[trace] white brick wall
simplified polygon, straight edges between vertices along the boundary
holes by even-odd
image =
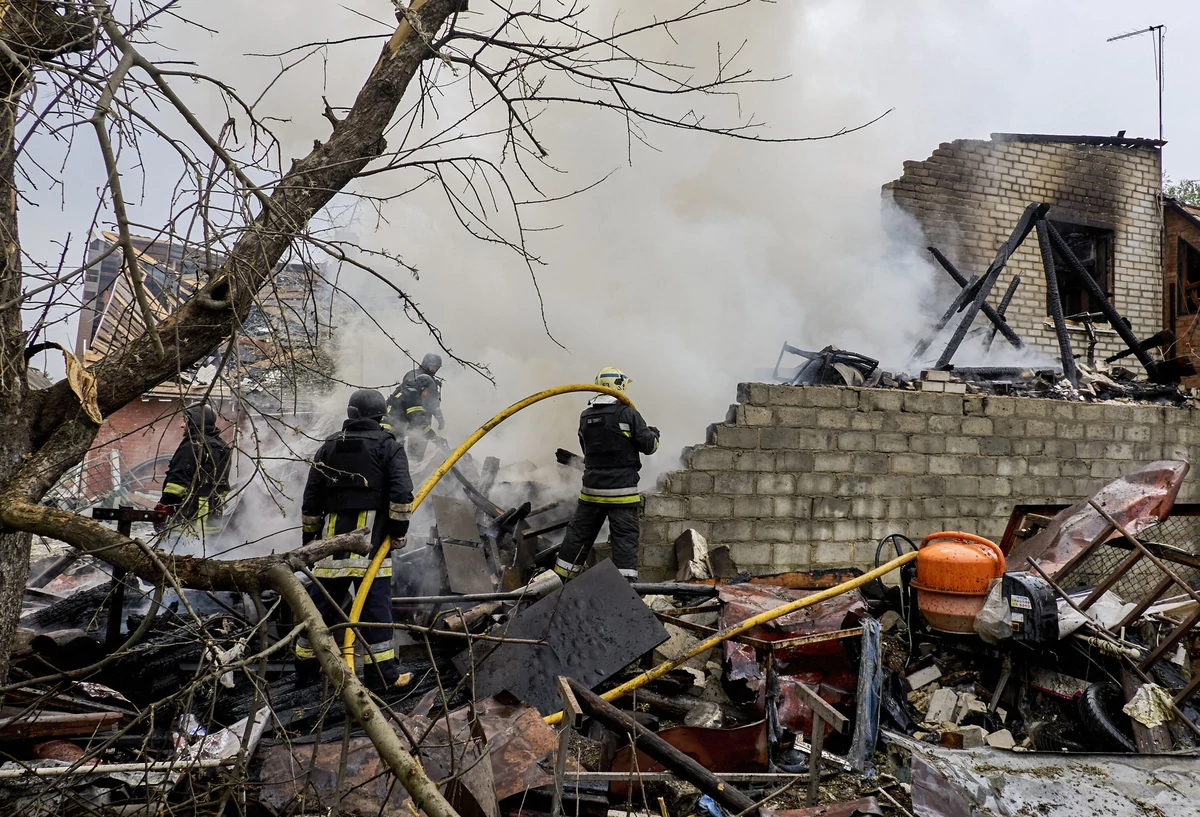
[[[1161,151],[1153,147],[1092,146],[1067,143],[1021,142],[994,136],[993,141],[963,140],[942,144],[926,162],[905,161],[903,176],[883,187],[883,193],[922,224],[928,243],[938,247],[966,276],[983,273],[1028,203],[1049,202],[1051,218],[1114,231],[1113,287],[1115,307],[1131,322],[1135,333],[1143,338],[1159,330],[1162,322],[1162,282]],[[1046,288],[1036,236],[1031,234],[1011,260],[989,300],[997,306],[1014,272],[1023,278],[1008,312],[1009,321],[1028,344],[1057,356],[1058,350],[1053,329],[1046,325]],[[1096,355],[1105,356],[1124,350],[1124,345],[1112,330],[1102,330]],[[1077,355],[1086,351],[1086,334],[1081,330],[1071,334]],[[943,294],[948,304],[956,289],[948,277]]]

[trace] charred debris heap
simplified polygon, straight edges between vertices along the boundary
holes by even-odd
[[[799,815],[1020,813],[1031,804],[1081,815],[1080,791],[1109,805],[1113,814],[1142,814],[1148,801],[1166,813],[1188,813],[1200,791],[1199,746],[1200,507],[1174,503],[1188,464],[1168,461],[1146,465],[1072,507],[1017,507],[1000,543],[954,532],[900,531],[878,543],[876,565],[905,564],[885,582],[852,568],[755,576],[740,572],[729,549],[687,530],[677,541],[675,582],[630,585],[604,560],[564,587],[546,571],[570,511],[529,485],[530,500],[512,509],[494,504],[488,472],[462,474],[459,496],[437,496],[427,547],[402,551],[393,586],[398,650],[414,682],[384,700],[397,733],[461,815],[573,814],[605,817],[611,809],[661,815]],[[88,586],[77,564],[52,556],[34,567],[15,667],[0,716],[0,802],[5,814],[150,813],[346,814],[412,815],[412,802],[326,685],[296,686],[288,639],[298,631],[276,599],[187,591],[182,598],[115,576]],[[146,511],[100,511],[127,531]],[[439,576],[436,589],[405,586],[405,576]]]
[[[1174,356],[1176,337],[1168,328],[1140,341],[1068,242],[1048,218],[1049,204],[1029,204],[990,265],[981,274],[964,275],[938,247],[928,247],[930,254],[958,287],[958,293],[909,354],[906,369],[922,372],[919,379],[881,370],[877,360],[830,346],[814,353],[784,343],[771,376],[778,382],[795,385],[813,384],[908,388],[937,392],[1021,395],[1078,401],[1131,400],[1182,405],[1191,398],[1191,391],[1179,388],[1181,379],[1197,374],[1191,359]],[[979,343],[986,353],[999,339],[1017,351],[1029,348],[1005,316],[1021,283],[1021,275],[1013,274],[995,308],[987,300],[998,288],[1007,263],[1032,232],[1036,235],[1045,280],[1047,306],[1059,348],[1060,366],[1055,369],[996,366],[955,366],[953,360],[969,338]],[[1063,276],[1088,293],[1098,311],[1065,315],[1059,289]],[[1101,360],[1096,359],[1098,325],[1116,333],[1126,348]],[[1084,329],[1087,346],[1076,349],[1068,327]],[[799,365],[785,365],[785,355],[801,358]],[[933,345],[944,338],[940,353]]]

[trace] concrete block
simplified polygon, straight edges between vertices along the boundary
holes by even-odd
[[[818,520],[813,520],[808,522],[798,523],[794,532],[794,542],[822,542],[832,540],[833,526],[832,521]]]
[[[703,519],[719,519],[730,516],[733,510],[733,502],[729,497],[709,495],[692,496],[688,501],[688,511],[691,516]]]
[[[773,504],[770,497],[748,496],[740,496],[733,499],[733,516],[740,518],[770,517],[773,513]]]
[[[913,434],[909,440],[909,446],[912,453],[927,454],[941,454],[945,452],[945,436],[938,434]]]
[[[1019,497],[1035,498],[1044,496],[1044,483],[1040,478],[1034,477],[1014,477],[1009,479],[1011,495]]]
[[[898,474],[924,474],[928,472],[928,456],[921,454],[893,454],[890,459],[892,472]]]
[[[812,548],[811,564],[815,566],[841,566],[853,564],[853,545],[843,542],[823,542]]]
[[[867,520],[847,519],[833,521],[833,539],[850,542],[870,540],[870,524]]]
[[[937,455],[929,457],[929,471],[931,474],[950,475],[962,474],[962,460],[959,456],[945,455]]]
[[[720,519],[712,521],[712,539],[714,544],[727,543],[731,541],[740,541],[753,539],[753,522],[746,520]]]
[[[961,457],[962,469],[962,475],[983,476],[994,476],[997,472],[997,467],[998,459],[989,457],[968,457]]]
[[[858,495],[889,497],[905,497],[911,494],[911,480],[921,478],[898,475],[891,475],[889,476],[879,476],[871,479],[866,492]]]
[[[808,473],[796,475],[796,490],[798,495],[805,496],[827,495],[834,492],[837,482],[836,477],[831,474]]]
[[[809,405],[805,387],[777,385],[769,385],[767,395],[767,403],[773,407],[780,406],[804,406]]]
[[[776,426],[795,428],[810,428],[816,425],[817,409],[810,407],[778,407],[773,409],[773,415]]]
[[[984,417],[966,417],[963,421],[961,429],[963,435],[984,436],[990,436],[993,432],[993,422],[990,418]]]
[[[772,496],[773,516],[778,518],[799,519],[806,519],[811,517],[812,507],[812,499],[808,497],[786,496]]]
[[[1031,398],[1016,398],[1015,409],[1015,416],[1019,417],[1037,419],[1044,419],[1050,416],[1050,409],[1053,402],[1047,399]]]
[[[940,745],[945,748],[967,750],[984,746],[987,734],[986,730],[979,726],[963,726],[943,733],[940,738]]]
[[[875,444],[874,434],[865,432],[846,431],[837,435],[837,449],[844,451],[870,451],[874,450]]]
[[[741,495],[754,493],[754,474],[739,472],[715,472],[713,476],[713,490],[715,494]]]
[[[710,537],[711,529],[711,521],[692,518],[686,518],[681,520],[669,520],[667,524],[667,537],[672,543],[681,535],[689,529],[693,529],[698,533],[706,538]]]
[[[812,546],[806,543],[789,543],[776,544],[774,548],[774,562],[777,568],[784,571],[805,569],[811,564],[812,554]]]
[[[933,369],[935,370],[923,370],[920,374],[920,380],[923,382],[941,382],[943,383],[952,381],[952,376],[950,372],[941,370]]]
[[[1009,417],[998,417],[993,419],[993,433],[999,436],[1021,438],[1026,436],[1026,420],[1021,418]]]
[[[844,403],[844,392],[853,391],[843,387],[829,386],[809,386],[805,388],[809,401],[809,405],[817,407],[831,408],[842,407]]]
[[[639,565],[654,568],[673,568],[675,560],[673,550],[669,547],[646,547],[643,541],[639,557]]]
[[[860,412],[850,415],[851,431],[879,431],[883,428],[884,414],[877,412]]]
[[[1057,424],[1051,420],[1037,420],[1031,419],[1026,421],[1026,435],[1032,437],[1045,437],[1052,438],[1056,436]]]
[[[1085,434],[1085,425],[1076,421],[1058,421],[1055,425],[1055,431],[1054,436],[1059,439],[1076,440],[1080,440],[1084,438]]]
[[[775,470],[781,473],[786,472],[807,473],[812,471],[814,456],[812,452],[804,451],[780,451],[774,455],[775,463]]]
[[[928,419],[926,415],[913,413],[893,412],[884,416],[884,431],[910,434],[925,433],[928,429]]]
[[[739,383],[737,386],[737,398],[739,403],[747,403],[762,406],[767,405],[769,401],[769,385],[762,383]]]
[[[715,427],[712,434],[713,444],[724,448],[747,449],[756,449],[759,445],[759,429],[747,427],[720,424]],[[777,431],[777,429],[764,429],[764,431]]]
[[[946,383],[933,381],[924,381],[920,383],[920,388],[921,392],[932,393],[944,393],[946,390]]]
[[[880,452],[889,453],[894,453],[907,452],[909,447],[908,435],[898,433],[880,432],[875,435],[875,450]]]
[[[813,470],[817,472],[846,473],[852,471],[852,457],[851,453],[833,452],[816,452],[814,456]]]
[[[1121,442],[1107,445],[1104,450],[1104,456],[1109,459],[1114,460],[1132,460],[1134,457],[1134,448],[1132,443]]]
[[[733,422],[740,425],[755,426],[768,426],[773,425],[774,420],[772,411],[769,407],[737,404],[733,409]]]
[[[911,690],[916,690],[928,685],[938,680],[942,677],[942,669],[935,664],[929,666],[915,671],[907,676],[906,679]]]
[[[1009,750],[1013,749],[1016,744],[1012,733],[1007,729],[1003,729],[987,735],[986,740],[987,745],[993,748]]]
[[[852,503],[849,499],[834,497],[814,497],[812,501],[812,518],[817,519],[838,519],[850,517],[852,509]]]
[[[959,512],[958,503],[957,499],[942,497],[936,497],[923,500],[923,511],[925,516],[937,518],[952,518],[958,516]]]
[[[735,456],[735,470],[742,472],[772,472],[776,470],[776,453],[769,451],[752,451],[746,450],[737,452]]]
[[[753,537],[755,541],[772,543],[791,542],[793,537],[794,529],[794,522],[779,520],[761,520],[753,523]]]
[[[1030,473],[1030,461],[1024,458],[1017,458],[1001,458],[997,460],[996,475],[1007,477],[1018,476],[1024,476]],[[1035,461],[1043,463],[1047,462],[1047,458],[1042,458]],[[1057,475],[1057,470],[1055,467],[1055,475]],[[1048,460],[1051,462],[1057,462],[1053,460]]]
[[[853,469],[855,473],[866,474],[878,474],[880,475],[889,473],[889,466],[888,455],[884,454],[859,452],[854,455],[854,462]]]
[[[645,503],[644,516],[653,518],[674,519],[683,518],[686,514],[686,504],[682,498],[664,494],[651,494],[646,496]]]
[[[736,564],[740,566],[747,565],[754,563],[768,565],[772,563],[772,545],[769,543],[748,542],[730,545],[730,552]]]
[[[1012,454],[1012,442],[1008,438],[992,436],[990,437],[983,437],[979,440],[980,448],[980,454],[986,456],[1006,456]]]
[[[862,389],[859,394],[859,408],[863,411],[898,412],[903,408],[903,393],[899,391],[890,389]]]
[[[940,476],[919,476],[911,478],[910,483],[911,496],[915,498],[946,496],[946,477]]]
[[[888,517],[888,504],[886,500],[879,498],[856,498],[851,500],[851,510],[850,515],[858,519],[883,519]]]
[[[762,450],[795,449],[800,447],[800,431],[796,429],[778,427],[776,428],[764,428],[759,431],[760,442]]]
[[[676,472],[682,477],[681,481],[684,493],[693,495],[698,494],[712,493],[714,483],[712,474],[709,472],[697,471],[690,471],[686,472]]]
[[[691,467],[698,470],[728,470],[733,468],[734,458],[732,451],[710,446],[702,446],[694,449],[691,454]]]
[[[760,495],[792,495],[795,490],[795,477],[791,474],[772,474],[764,473],[757,475],[755,479],[754,492]]]
[[[947,394],[954,395],[965,395],[967,392],[967,384],[960,382],[949,382],[944,384],[944,390]]]
[[[945,491],[945,496],[952,497],[974,497],[980,495],[980,476],[947,476],[944,481]]]
[[[1044,453],[1048,453],[1047,446],[1051,444],[1060,443],[1067,445],[1074,445],[1068,441],[1046,440],[1039,438],[1025,438],[1023,437],[1011,440],[1011,448],[1013,456],[1019,456],[1026,457],[1040,455]]]
[[[984,416],[993,418],[1002,417],[1011,417],[1015,414],[1016,408],[1016,403],[1020,400],[1029,398],[1017,398],[993,396],[986,396],[984,399]]]
[[[850,419],[851,415],[846,411],[838,409],[822,409],[817,411],[816,423],[816,427],[821,429],[842,430],[848,430],[850,427]]]
[[[1085,425],[1084,430],[1084,438],[1090,440],[1096,440],[1111,441],[1116,439],[1117,431],[1113,426],[1097,422]]]
[[[925,715],[924,722],[936,724],[951,722],[958,699],[958,695],[953,689],[945,688],[939,688],[930,696]]]

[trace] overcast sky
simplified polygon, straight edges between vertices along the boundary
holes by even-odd
[[[929,291],[921,265],[886,270],[857,253],[871,241],[861,224],[877,225],[879,186],[899,175],[905,159],[925,159],[940,142],[1003,131],[1155,137],[1159,128],[1151,36],[1106,44],[1107,37],[1157,24],[1166,24],[1165,172],[1174,179],[1200,177],[1200,125],[1192,79],[1200,74],[1200,1],[1126,2],[1122,0],[783,0],[759,7],[718,32],[728,47],[749,40],[740,63],[762,76],[790,74],[792,79],[746,93],[774,134],[823,134],[895,109],[866,132],[828,142],[762,147],[674,133],[656,137],[660,152],[635,151],[633,168],[624,166],[624,137],[618,123],[558,110],[547,116],[544,132],[554,163],[587,177],[618,170],[602,189],[542,214],[542,223],[565,225],[536,242],[548,265],[539,274],[553,331],[568,349],[560,350],[542,334],[526,272],[514,261],[469,246],[441,216],[421,203],[398,206],[382,234],[365,222],[345,225],[358,237],[397,249],[423,270],[419,283],[397,273],[441,325],[456,352],[491,365],[502,384],[457,418],[464,424],[487,408],[559,379],[589,379],[595,367],[614,362],[634,371],[663,411],[681,399],[695,408],[677,442],[694,441],[706,422],[720,420],[736,379],[773,362],[780,342],[835,343],[884,356],[901,335],[871,334],[861,315],[889,325],[921,303]],[[348,8],[388,18],[390,5],[382,0],[256,0],[195,0],[183,7],[221,33],[174,26],[163,31],[164,44],[255,98],[270,74],[270,66],[243,54],[287,48],[303,41],[379,31]],[[334,103],[347,104],[379,50],[371,45],[331,50],[328,64],[275,89],[264,104],[291,122],[280,128],[296,156],[326,134],[317,87],[328,76]],[[100,178],[93,146],[85,145],[66,166],[69,194],[32,193],[40,206],[22,208],[25,251],[46,262],[56,258],[66,230],[85,235]],[[163,223],[166,202],[153,183],[134,209],[145,222]],[[394,356],[373,366],[357,362],[362,382],[385,382],[398,365]],[[630,0],[596,0],[599,9],[645,7]],[[429,344],[414,327],[404,339],[419,354]],[[223,111],[200,106],[214,132],[221,126]],[[56,338],[73,346],[73,327],[62,327]]]

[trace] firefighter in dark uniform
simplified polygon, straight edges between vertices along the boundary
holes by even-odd
[[[578,504],[566,532],[554,570],[564,581],[576,578],[584,569],[587,557],[605,520],[609,521],[613,563],[630,582],[638,579],[639,513],[640,496],[638,486],[641,454],[653,454],[659,446],[659,430],[646,424],[639,412],[609,395],[600,395],[591,401],[580,417],[579,439],[584,453],[584,471]],[[610,367],[600,370],[595,383],[623,391],[631,381],[619,370]]]
[[[394,551],[403,547],[414,500],[413,488],[403,447],[381,424],[387,406],[379,391],[357,390],[350,398],[342,431],[326,440],[313,457],[302,501],[303,539],[305,543],[366,527],[371,530],[371,554],[363,557],[347,552],[337,553],[318,562],[311,571],[321,586],[310,587],[310,596],[327,624],[341,623],[330,598],[339,603],[365,575],[372,558],[387,536]],[[406,684],[409,676],[400,674],[390,628],[368,626],[372,623],[391,625],[391,560],[384,561],[371,585],[362,612],[360,629],[367,646],[364,666],[367,685],[377,692]],[[319,670],[310,642],[301,636],[296,645],[297,671],[301,681],[315,681]]]
[[[436,376],[442,365],[442,358],[435,353],[425,354],[419,367],[407,373],[399,386],[389,399],[387,405],[390,429],[400,438],[407,440],[408,453],[415,460],[423,459],[428,442],[437,442],[441,439],[431,425],[436,419],[439,431],[444,428],[444,418],[441,408],[440,383]]]
[[[224,499],[229,490],[230,446],[219,435],[216,424],[217,416],[212,407],[204,404],[190,406],[185,412],[185,435],[171,458],[165,478],[161,497],[155,510],[166,512],[168,516],[167,522],[157,527],[160,531],[167,526],[189,526],[196,535],[213,534],[219,531]]]

